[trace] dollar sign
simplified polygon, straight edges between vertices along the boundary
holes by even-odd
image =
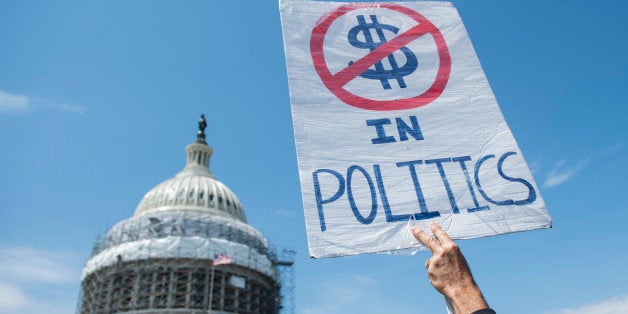
[[[367,23],[363,15],[357,15],[358,25],[351,28],[348,34],[348,40],[351,45],[357,48],[364,49],[368,49],[371,51],[388,41],[385,36],[383,30],[387,30],[396,34],[399,30],[397,27],[385,24],[380,24],[377,19],[376,15],[370,15],[372,23]],[[387,58],[392,69],[386,70],[383,65],[381,60],[374,64],[375,69],[368,69],[359,75],[364,78],[380,80],[381,84],[384,89],[391,89],[389,79],[396,79],[400,88],[406,87],[403,77],[412,73],[416,70],[418,63],[416,56],[406,47],[403,47],[399,50],[404,53],[407,62],[400,68],[393,54],[388,55]],[[379,38],[379,42],[374,42],[370,29],[374,29]],[[360,41],[357,36],[363,32],[364,41]],[[349,65],[353,64],[352,60]]]

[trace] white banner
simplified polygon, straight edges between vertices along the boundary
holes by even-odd
[[[542,198],[515,140],[500,111],[457,10],[448,2],[350,3],[280,0],[280,5],[296,145],[310,255],[317,258],[397,250],[420,246],[409,234],[409,226],[416,225],[426,229],[430,221],[438,221],[454,239],[472,238],[551,227],[551,221]]]

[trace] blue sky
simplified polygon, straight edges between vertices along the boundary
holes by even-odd
[[[265,233],[274,244],[297,249],[295,302],[298,313],[444,313],[444,300],[429,285],[422,263],[430,256],[425,251],[412,256],[369,255],[318,260],[308,259],[277,1],[97,1],[4,1],[0,3],[0,301],[0,313],[68,313],[74,310],[78,295],[81,268],[89,256],[94,239],[118,221],[130,217],[143,194],[184,167],[184,146],[194,140],[198,115],[204,112],[208,120],[208,141],[215,151],[210,165],[214,174],[237,194],[243,204],[250,224]],[[628,80],[626,2],[477,0],[455,2],[504,115],[532,171],[554,221],[553,229],[459,242],[489,303],[501,313],[628,313],[626,198],[628,115],[626,103]]]

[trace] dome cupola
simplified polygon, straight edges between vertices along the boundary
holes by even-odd
[[[226,186],[215,178],[210,170],[209,165],[213,150],[206,142],[206,136],[204,131],[207,125],[203,114],[201,116],[196,141],[186,147],[187,159],[186,167],[174,177],[159,184],[148,192],[140,202],[135,211],[134,216],[157,212],[174,210],[179,211],[197,211],[215,214],[221,216],[228,217],[247,223],[243,208],[235,194]]]

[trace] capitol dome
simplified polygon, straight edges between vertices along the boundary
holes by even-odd
[[[162,313],[197,314],[209,312],[219,314],[246,313],[278,313],[281,305],[281,286],[279,269],[292,266],[292,261],[280,261],[263,234],[248,224],[241,203],[233,192],[214,177],[208,166],[213,150],[205,141],[205,119],[201,115],[197,140],[186,147],[187,159],[186,166],[174,177],[159,184],[145,194],[131,217],[116,224],[101,239],[96,241],[92,254],[83,269],[78,313],[107,313],[150,314]]]
[[[246,223],[245,215],[241,204],[236,196],[230,189],[215,178],[209,169],[209,163],[213,150],[202,139],[185,147],[188,156],[186,167],[174,177],[161,183],[148,192],[140,202],[136,209],[134,216],[163,211],[174,210],[194,211],[203,212],[233,218]]]

